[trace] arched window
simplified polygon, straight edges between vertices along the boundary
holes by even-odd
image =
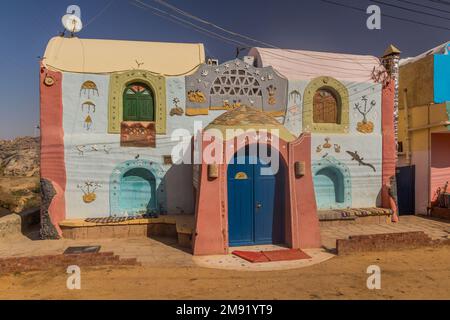
[[[341,106],[340,99],[337,93],[327,88],[320,88],[315,94],[313,100],[313,123],[325,123],[340,124],[340,112]]]
[[[153,92],[146,84],[142,83],[132,83],[127,86],[124,92],[123,101],[123,121],[147,121],[151,122],[156,120],[155,119],[154,96]]]
[[[346,86],[334,78],[328,77],[319,77],[310,81],[304,92],[303,101],[303,132],[326,133],[348,133],[350,128],[349,99],[349,94]]]

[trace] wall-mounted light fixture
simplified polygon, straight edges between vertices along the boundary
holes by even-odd
[[[296,178],[298,179],[304,177],[306,173],[306,167],[305,162],[301,161],[303,162],[295,162],[294,169]]]
[[[219,168],[217,164],[209,164],[208,167],[208,178],[211,179],[217,179],[219,176]]]

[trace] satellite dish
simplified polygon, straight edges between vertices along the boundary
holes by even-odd
[[[67,14],[62,17],[62,23],[63,25],[66,30],[72,33],[77,33],[81,31],[83,27],[83,25],[81,19],[77,16],[73,14]]]

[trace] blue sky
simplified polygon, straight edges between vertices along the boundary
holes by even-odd
[[[2,75],[0,79],[1,102],[0,107],[0,139],[7,139],[25,135],[34,135],[39,121],[39,64],[38,57],[43,55],[48,40],[62,31],[61,18],[70,4],[80,5],[84,24],[96,17],[78,36],[84,38],[95,38],[179,42],[201,42],[205,44],[208,55],[218,57],[221,61],[234,58],[236,47],[179,25],[132,5],[130,0],[116,0],[109,6],[110,0],[86,0],[76,1],[54,0],[24,0],[0,1],[0,38],[2,42],[0,56]],[[382,31],[369,31],[366,27],[367,14],[316,0],[280,0],[274,1],[258,0],[166,0],[171,4],[223,27],[284,48],[380,55],[389,44],[393,43],[401,49],[404,57],[416,55],[450,39],[450,32],[388,18],[382,18]],[[383,13],[450,28],[449,20],[418,14],[380,4]],[[438,4],[429,0],[410,0],[417,3],[443,9],[439,12],[427,10],[431,13],[450,17],[450,2]],[[363,0],[332,0],[361,8],[367,8],[371,1]],[[422,11],[426,9],[395,0],[383,0],[386,2]],[[140,0],[153,6],[170,11],[152,0]]]

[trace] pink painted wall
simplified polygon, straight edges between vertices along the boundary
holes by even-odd
[[[319,221],[317,213],[317,207],[313,182],[311,159],[311,136],[309,133],[302,135],[295,141],[289,145],[289,152],[290,156],[289,163],[290,199],[293,212],[291,219],[292,228],[294,232],[292,236],[292,248],[316,248],[321,247],[321,241]],[[305,176],[298,178],[295,177],[294,166],[296,161],[303,161],[307,170]]]
[[[430,168],[431,172],[431,200],[439,187],[443,188],[446,182],[450,182],[450,133],[431,133],[431,163]],[[450,187],[447,191],[450,192]]]
[[[313,185],[311,169],[311,136],[307,134],[290,144],[280,139],[279,148],[280,160],[286,164],[287,170],[285,198],[286,207],[285,218],[285,243],[293,248],[313,248],[321,246],[320,231]],[[226,165],[219,165],[219,178],[212,180],[208,179],[207,164],[202,165],[199,191],[196,208],[196,231],[194,235],[193,248],[194,255],[204,255],[227,254],[229,249],[228,230],[227,163],[229,163],[237,150],[227,150],[226,144],[234,142],[226,141],[223,145],[224,150],[228,151],[224,156]],[[307,172],[305,176],[299,179],[295,178],[294,167],[295,161],[304,161]],[[253,136],[248,136],[247,145],[258,143]],[[211,142],[203,142],[204,150]]]
[[[396,175],[397,151],[395,142],[394,115],[395,82],[391,81],[387,86],[383,88],[382,103],[382,138],[383,142],[382,151],[383,156],[382,165],[382,207],[387,208],[391,208],[395,213],[394,218],[395,222],[398,218],[397,213],[397,209],[389,195],[389,189],[391,184],[390,179]]]
[[[49,207],[50,219],[61,236],[61,232],[58,223],[65,219],[65,199],[66,175],[64,153],[64,142],[62,102],[62,73],[51,71],[41,66],[40,75],[40,105],[41,151],[41,178],[51,181],[57,193]],[[50,86],[44,83],[46,77],[52,77],[54,80],[54,84]]]

